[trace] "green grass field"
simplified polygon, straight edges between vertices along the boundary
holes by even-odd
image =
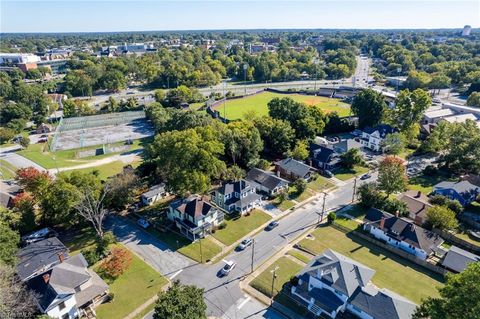
[[[115,175],[122,172],[123,171],[123,167],[127,165],[121,161],[116,161],[110,163],[89,168],[77,169],[74,171],[80,171],[86,173],[92,173],[96,171],[98,173],[98,177],[102,180],[106,180],[107,178]],[[129,164],[133,166],[134,167],[138,166],[141,162],[135,162]],[[70,171],[65,171],[64,173],[68,174],[74,170],[68,170]]]
[[[418,265],[412,263],[391,252],[385,250],[350,233],[346,234],[332,227],[327,226],[316,229],[312,234],[315,239],[304,239],[298,244],[311,253],[318,255],[327,249],[331,249],[347,256],[375,270],[376,272],[372,280],[374,284],[381,288],[387,288],[411,300],[416,303],[420,303],[422,298],[430,297],[438,297],[438,292],[436,287],[442,286],[443,279],[440,275],[433,273]]]
[[[12,165],[4,160],[0,159],[0,179],[5,180],[9,180],[14,178],[15,177],[17,168]]]
[[[227,226],[223,229],[218,230],[212,235],[219,241],[228,246],[234,243],[255,229],[259,227],[264,224],[271,219],[271,216],[259,210],[253,210],[250,214],[250,216],[245,216],[234,218],[229,217],[231,216],[225,216],[225,222]]]
[[[361,175],[369,171],[370,170],[366,167],[360,166],[356,166],[352,169],[348,169],[342,167],[334,170],[333,172],[336,178],[341,179],[339,180],[345,181],[357,176]]]
[[[226,118],[233,120],[244,118],[245,113],[249,113],[255,111],[258,116],[268,115],[268,108],[267,104],[275,97],[283,98],[284,97],[289,97],[299,102],[302,102],[308,105],[318,105],[327,113],[336,111],[341,116],[346,116],[350,115],[350,106],[338,99],[333,99],[325,97],[296,94],[282,94],[270,92],[262,92],[262,93],[244,98],[229,100],[225,103]],[[219,111],[223,117],[224,109],[224,105],[220,104],[215,109]]]

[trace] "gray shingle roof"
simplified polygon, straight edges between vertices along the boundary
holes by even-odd
[[[141,195],[146,198],[150,198],[160,194],[164,194],[165,192],[165,185],[166,184],[162,183],[161,184],[153,186],[146,192]]]
[[[446,267],[457,272],[462,272],[470,263],[475,262],[480,262],[480,256],[471,253],[459,248],[455,246],[451,246],[451,247],[447,253],[444,260],[443,259],[442,265]]]
[[[270,190],[273,190],[278,187],[283,185],[287,185],[288,181],[273,174],[257,168],[253,168],[247,173],[246,179],[253,182],[258,184]]]
[[[480,191],[480,187],[477,186],[472,184],[468,181],[464,180],[465,181],[455,182],[450,182],[446,181],[442,182],[439,183],[434,186],[434,191],[440,189],[451,189],[455,191],[461,196],[466,199],[469,199],[472,195],[473,194],[478,194]]]
[[[302,177],[304,177],[311,171],[315,169],[310,166],[305,164],[292,158],[287,158],[277,162],[276,164],[283,169],[288,172],[291,172],[296,175]]]

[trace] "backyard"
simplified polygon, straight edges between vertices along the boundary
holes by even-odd
[[[226,100],[225,107],[226,117],[231,120],[239,119],[243,118],[245,114],[254,110],[258,116],[268,115],[268,102],[276,97],[282,98],[285,97],[289,97],[299,102],[302,102],[308,105],[319,105],[325,113],[336,112],[341,116],[346,116],[350,115],[350,106],[338,99],[334,99],[320,96],[305,95],[297,94],[284,94],[269,92],[264,92],[244,98]],[[224,104],[219,104],[215,109],[219,111],[223,117],[224,108]]]
[[[439,296],[436,287],[442,286],[443,278],[439,275],[431,272],[422,267],[412,263],[391,252],[385,250],[350,233],[345,233],[333,227],[325,226],[315,230],[312,234],[313,238],[305,238],[299,244],[299,246],[315,255],[321,254],[325,249],[331,249],[347,256],[375,270],[376,272],[373,278],[373,283],[380,288],[387,288],[411,300],[416,303],[420,302],[422,298]],[[350,228],[356,224],[347,224],[346,220],[344,225]],[[344,223],[342,220],[340,224]]]
[[[225,215],[225,219],[226,227],[223,229],[219,229],[212,235],[219,241],[228,246],[234,243],[255,229],[268,222],[272,217],[262,211],[256,209],[251,212],[249,216],[245,216],[239,217],[238,215],[234,216]]]
[[[450,178],[440,171],[434,175],[429,175],[421,174],[417,176],[409,178],[409,183],[408,188],[413,190],[420,191],[427,195],[431,193],[433,189],[433,186],[443,181],[452,181],[456,179]]]

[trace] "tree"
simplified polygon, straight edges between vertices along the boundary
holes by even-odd
[[[231,167],[228,167],[222,175],[222,179],[228,181],[232,180],[236,181],[241,179],[245,177],[245,170],[241,169],[240,167],[236,165],[232,165]]]
[[[408,76],[404,84],[404,87],[411,90],[427,88],[431,80],[432,79],[428,73],[421,71],[411,71],[408,75]]]
[[[42,222],[47,225],[68,224],[72,224],[79,220],[72,217],[75,206],[80,202],[82,189],[70,183],[65,179],[63,174],[60,174],[55,180],[51,182],[47,188],[43,191],[41,196],[38,196],[38,200],[41,208],[41,214]]]
[[[461,204],[458,200],[453,200],[445,196],[441,195],[435,195],[430,197],[429,202],[433,205],[441,206],[446,207],[451,210],[456,214],[460,214],[463,210],[463,206]]]
[[[228,124],[222,135],[221,139],[225,146],[225,152],[232,161],[234,165],[238,163],[239,164],[245,166],[249,165],[255,161],[258,160],[260,151],[263,149],[263,143],[260,137],[260,134],[256,128],[252,123],[241,121],[236,121]]]
[[[288,122],[278,119],[273,118],[268,116],[256,118],[253,121],[256,128],[257,128],[264,143],[265,148],[271,153],[275,155],[281,155],[290,150],[290,149],[293,144],[295,136],[295,131]]]
[[[392,133],[387,135],[383,141],[381,142],[381,146],[385,153],[389,154],[396,155],[400,154],[405,148],[405,144],[406,142],[404,137],[403,134],[399,133]]]
[[[477,318],[480,311],[480,285],[477,284],[480,282],[480,263],[476,263],[470,263],[464,271],[458,274],[447,274],[446,279],[446,284],[442,287],[438,289],[440,296],[436,298],[432,297],[428,297],[422,301],[421,305],[416,310],[412,319],[470,319]]]
[[[154,97],[156,102],[161,103],[164,101],[166,96],[164,90],[158,89],[154,91]]]
[[[386,103],[382,94],[371,89],[364,89],[355,96],[352,103],[351,107],[352,111],[359,119],[359,127],[362,128],[369,126],[375,126],[379,124],[384,116],[385,111],[386,107]]]
[[[203,319],[207,318],[206,313],[207,307],[204,300],[204,289],[191,285],[183,285],[178,281],[174,281],[173,283],[166,292],[161,292],[158,296],[153,317],[155,319],[162,319],[166,318],[175,319],[191,319],[189,318]]]
[[[296,193],[299,195],[303,193],[306,189],[307,188],[307,184],[305,180],[303,178],[299,178],[292,183],[292,184],[296,189]]]
[[[387,156],[380,164],[379,169],[378,181],[378,185],[379,189],[385,192],[387,198],[391,194],[395,192],[400,192],[406,190],[407,179],[405,175],[405,167],[402,159],[391,156]]]
[[[455,212],[446,207],[440,206],[434,206],[427,210],[426,219],[428,224],[435,228],[442,230],[452,230],[457,229],[459,225],[456,216]]]
[[[117,112],[119,110],[119,106],[117,101],[111,95],[108,100],[107,108],[109,113]]]
[[[94,190],[90,189],[85,189],[78,204],[77,204],[75,208],[79,216],[83,217],[87,221],[91,223],[99,238],[102,239],[104,234],[103,227],[103,221],[105,217],[108,212],[104,207],[104,202],[105,198],[109,191],[108,185],[106,185],[100,195]]]
[[[15,277],[15,270],[13,266],[0,263],[0,318],[13,319],[36,318],[35,314],[37,311],[36,302],[31,293],[24,284]]]
[[[24,168],[20,168],[16,173],[16,179],[19,183],[26,191],[30,192],[36,196],[40,194],[45,190],[52,180],[52,177],[45,171],[40,172],[40,171],[33,167],[28,167]]]
[[[14,212],[18,218],[18,224],[13,224],[10,226],[15,226],[20,232],[25,233],[32,231],[37,227],[36,218],[36,203],[32,196],[29,193],[23,192],[14,197],[12,203],[14,208]],[[9,219],[12,220],[12,218]]]
[[[467,100],[467,105],[469,106],[476,107],[480,108],[480,92],[474,92],[470,94]]]
[[[28,147],[30,143],[30,139],[28,137],[24,136],[20,139],[20,144],[23,148],[27,148]]]
[[[295,145],[295,146],[292,150],[287,152],[287,156],[302,161],[308,158],[309,154],[307,141],[299,140]]]
[[[127,86],[127,82],[125,76],[118,70],[112,69],[114,70],[110,70],[106,71],[104,75],[100,78],[101,87],[107,90],[116,92],[120,90],[125,89]]]
[[[0,225],[0,265],[5,264],[9,265],[14,266],[16,261],[16,254],[18,250],[18,246],[20,241],[20,237],[18,232],[14,231],[10,226],[2,222]]]
[[[447,75],[443,74],[438,74],[433,76],[431,80],[428,84],[428,89],[433,89],[433,90],[435,94],[435,90],[441,91],[439,90],[449,88],[451,84],[451,80]]]
[[[106,275],[110,279],[115,279],[126,271],[130,267],[132,260],[132,256],[130,252],[126,249],[118,247],[113,247],[110,252],[108,256],[102,261],[99,267],[102,274]]]
[[[131,204],[135,201],[135,192],[139,184],[138,178],[135,173],[130,171],[126,171],[115,176],[111,178],[107,181],[110,191],[108,195],[106,200],[106,204],[109,208],[119,210],[125,207],[126,205]]]
[[[398,126],[401,131],[405,130],[411,126],[418,123],[426,110],[430,107],[431,103],[431,99],[427,91],[420,89],[416,89],[412,92],[408,90],[402,90],[398,95],[396,100],[396,104],[395,108],[393,112],[393,122]]]
[[[0,143],[5,143],[9,141],[15,136],[15,132],[11,129],[4,127],[0,127]]]
[[[32,109],[23,103],[19,103],[9,102],[4,101],[0,103],[0,124],[4,124],[8,123],[14,119],[23,119],[28,120],[32,117],[33,113]]]
[[[349,150],[340,156],[340,157],[342,161],[342,166],[352,169],[355,165],[359,165],[363,163],[363,160],[360,152],[358,148],[354,148]]]

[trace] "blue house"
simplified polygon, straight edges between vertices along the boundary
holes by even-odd
[[[310,156],[313,166],[320,169],[325,170],[330,170],[337,166],[341,161],[338,153],[331,147],[312,143],[310,146]]]
[[[462,206],[466,206],[475,200],[480,193],[480,187],[470,183],[470,182],[465,180],[458,182],[442,182],[438,184],[433,187],[433,194],[438,195],[442,195],[451,199],[456,200],[460,202]]]

